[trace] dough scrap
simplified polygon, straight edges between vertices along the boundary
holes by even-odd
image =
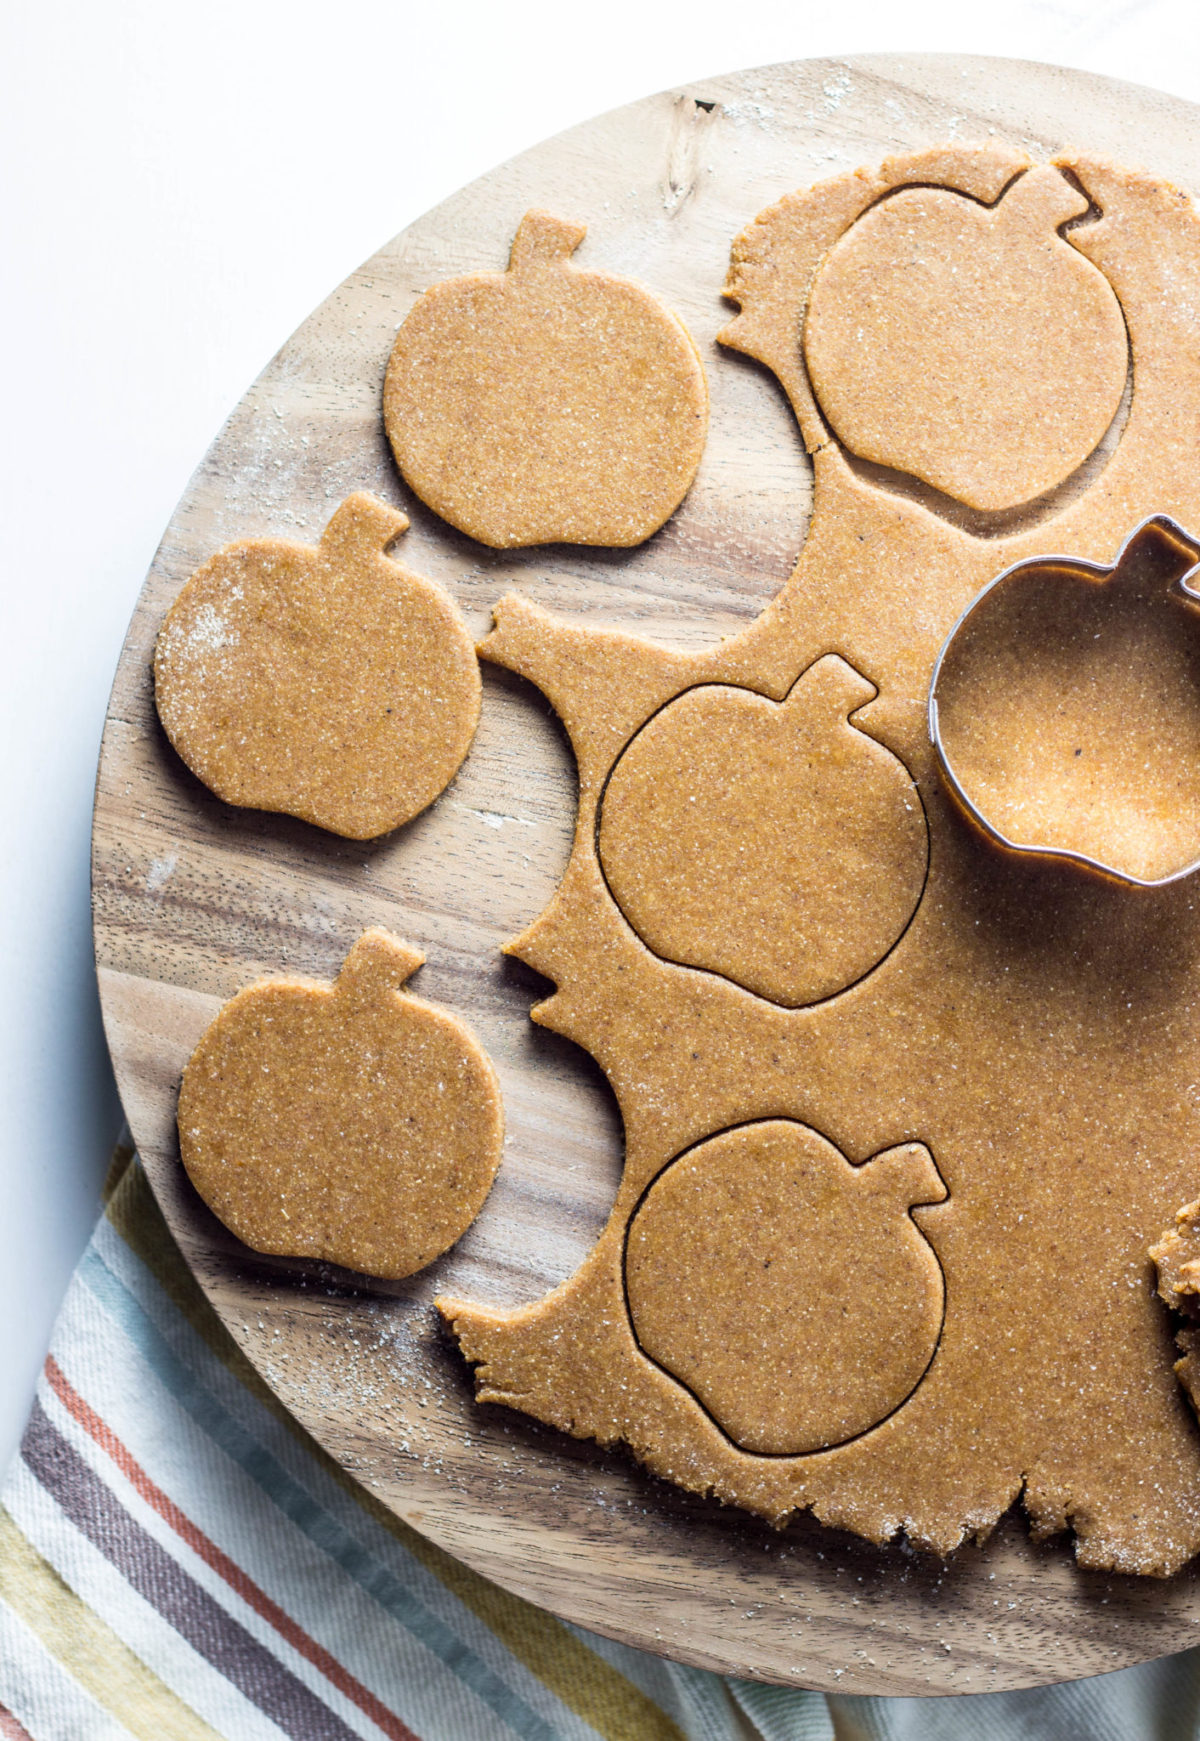
[[[840,1444],[877,1425],[913,1392],[933,1358],[942,1322],[945,1284],[934,1253],[908,1212],[914,1205],[940,1203],[947,1194],[927,1149],[917,1143],[899,1147],[856,1168],[818,1133],[794,1121],[776,1120],[741,1127],[705,1141],[671,1163],[653,1183],[630,1220],[625,1265],[632,1326],[643,1351],[690,1390],[742,1450],[779,1455],[801,1453]]]
[[[786,196],[736,238],[727,293],[740,307],[722,341],[770,366],[785,387],[814,463],[814,512],[794,574],[752,625],[707,651],[683,653],[604,628],[560,621],[516,596],[501,600],[483,655],[537,683],[569,731],[579,770],[579,816],[570,863],[550,906],[507,948],[555,985],[532,1017],[590,1051],[612,1084],[625,1124],[624,1172],[606,1229],[576,1273],[542,1300],[510,1311],[485,1301],[443,1297],[439,1306],[475,1371],[476,1395],[607,1446],[623,1441],[653,1473],[781,1523],[798,1510],[881,1543],[899,1536],[941,1555],[985,1534],[1020,1500],[1037,1535],[1073,1528],[1080,1566],[1165,1577],[1200,1550],[1200,1434],[1172,1370],[1171,1332],[1151,1284],[1146,1251],[1179,1203],[1193,1196],[1200,1135],[1200,907],[1189,879],[1155,891],[1132,890],[1061,864],[1000,853],[970,827],[942,785],[928,731],[928,690],[936,656],[967,603],[1012,563],[1054,552],[1107,564],[1137,523],[1158,512],[1200,526],[1200,216],[1178,188],[1095,157],[1065,154],[1053,171],[1093,202],[1064,239],[1112,285],[1130,333],[1134,392],[1120,440],[1102,470],[1048,520],[979,537],[852,465],[818,409],[799,343],[810,285],[836,244],[889,189],[933,183],[994,202],[1029,157],[995,142],[938,146]],[[712,974],[662,960],[631,928],[608,888],[596,850],[600,803],[612,768],[649,719],[699,685],[731,685],[781,703],[800,673],[833,652],[878,690],[854,720],[910,770],[926,808],[929,874],[913,921],[881,964],[848,989],[806,1008],[786,1009]],[[642,1197],[674,1158],[733,1128],[778,1118],[819,1131],[853,1165],[901,1144],[925,1144],[950,1194],[918,1217],[945,1277],[946,1313],[934,1360],[903,1406],[847,1443],[798,1455],[760,1455],[738,1447],[691,1391],[638,1346],[626,1296],[626,1235]]]
[[[1172,1224],[1148,1253],[1156,1267],[1159,1296],[1172,1311],[1200,1321],[1200,1200],[1178,1209]]]
[[[410,820],[443,792],[469,750],[480,712],[481,682],[471,636],[454,602],[440,589],[382,553],[409,525],[403,514],[366,493],[356,493],[339,506],[315,548],[275,538],[239,542],[222,549],[191,576],[165,617],[155,650],[155,698],[160,719],[176,751],[203,783],[228,804],[285,812],[351,839],[372,839]]]
[[[1152,519],[1124,545],[1113,567],[1101,571],[1068,562],[1035,559],[995,582],[971,608],[945,648],[933,693],[943,770],[980,825],[1016,851],[1074,856],[1119,879],[1151,885],[1185,873],[1200,861],[1200,605],[1178,585],[1200,560],[1200,546],[1178,527]]]
[[[578,269],[569,261],[587,230],[536,209],[525,215],[514,239],[507,273],[479,272],[436,284],[420,298],[397,332],[384,387],[384,421],[400,472],[422,501],[453,526],[495,549],[554,542],[623,547],[640,544],[658,530],[680,504],[697,471],[707,435],[708,399],[703,364],[683,323],[643,286],[607,273]]]
[[[927,867],[928,840],[920,798],[908,772],[891,752],[859,731],[848,716],[874,698],[875,688],[836,655],[826,655],[804,672],[779,704],[746,689],[709,685],[690,690],[653,717],[625,750],[608,781],[600,814],[598,854],[614,898],[647,946],[666,959],[712,971],[789,1008],[816,1002],[846,987],[878,964],[902,933],[919,901]]]
[[[1148,1253],[1157,1270],[1159,1296],[1177,1317],[1175,1344],[1180,1356],[1174,1364],[1174,1372],[1193,1409],[1200,1419],[1200,1200],[1178,1209],[1173,1223]]]
[[[1105,277],[1060,234],[1061,225],[1088,213],[1089,201],[1055,169],[1048,166],[1025,171],[992,207],[946,188],[913,186],[883,197],[834,245],[817,274],[804,321],[804,357],[821,409],[840,440],[863,459],[912,474],[973,508],[999,511],[1036,498],[1063,482],[1097,446],[1119,408],[1127,373],[1128,344],[1119,302]]]
[[[400,990],[425,957],[378,928],[358,939],[333,986],[303,979],[264,979],[236,994],[209,1026],[184,1070],[177,1123],[184,1168],[202,1198],[229,1230],[254,1251],[282,1256],[317,1258],[381,1278],[404,1278],[430,1263],[463,1234],[481,1209],[499,1166],[503,1144],[503,1106],[496,1073],[478,1041],[459,1019]]]

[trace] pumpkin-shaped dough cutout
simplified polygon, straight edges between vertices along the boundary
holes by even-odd
[[[236,995],[210,1024],[185,1069],[177,1111],[181,1156],[190,1180],[215,1214],[244,1244],[261,1253],[321,1259],[380,1278],[408,1277],[448,1249],[472,1223],[488,1194],[503,1152],[503,1112],[499,1084],[489,1059],[469,1029],[452,1014],[400,991],[424,956],[377,928],[359,937],[333,986],[299,979],[262,980]]]
[[[537,210],[525,214],[514,240],[507,273],[475,273],[435,285],[419,299],[397,333],[385,381],[384,418],[397,463],[406,482],[427,505],[456,528],[497,549],[553,542],[622,547],[640,544],[665,522],[684,498],[699,465],[707,430],[707,386],[699,356],[683,323],[644,287],[625,279],[570,264],[586,230]]]
[[[888,953],[907,926],[920,900],[927,868],[928,838],[923,807],[909,772],[891,752],[851,724],[848,715],[876,696],[874,687],[837,655],[825,655],[804,672],[781,703],[730,685],[699,685],[665,706],[632,740],[613,770],[602,801],[598,849],[605,877],[624,916],[651,950],[664,959],[717,973],[779,1005],[794,1007],[823,1000],[864,976]]]
[[[953,628],[935,667],[930,694],[930,731],[947,784],[966,816],[999,848],[1016,854],[1062,859],[1117,883],[1155,887],[1200,869],[1200,592],[1194,588],[1200,543],[1167,516],[1155,516],[1133,531],[1111,566],[1055,556],[1028,559],[1003,572],[979,594]]]
[[[215,554],[188,581],[164,619],[155,654],[155,696],[160,719],[176,751],[204,784],[230,804],[288,813],[351,839],[372,839],[412,819],[444,790],[465,757],[479,719],[481,684],[472,638],[458,609],[441,589],[384,555],[385,547],[408,527],[404,514],[361,492],[339,506],[315,548],[275,538],[234,543]]]
[[[822,412],[839,441],[863,459],[913,475],[976,510],[1003,510],[1031,501],[1065,481],[1097,447],[1118,410],[1128,370],[1128,341],[1119,302],[1105,276],[1060,233],[1060,226],[1089,212],[1089,201],[1056,170],[1044,166],[1022,174],[993,208],[945,188],[907,187],[878,201],[834,245],[815,277],[804,326],[804,359]]]
[[[944,1317],[944,1279],[935,1253],[908,1211],[914,1206],[938,1204],[948,1196],[929,1151],[920,1143],[903,1144],[855,1167],[817,1131],[791,1120],[775,1119],[743,1126],[706,1140],[667,1166],[650,1187],[630,1222],[626,1251],[626,1291],[634,1330],[642,1350],[691,1391],[739,1448],[760,1454],[801,1454],[844,1443],[892,1414],[914,1391],[933,1360]]]

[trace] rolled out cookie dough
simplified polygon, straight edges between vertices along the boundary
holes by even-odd
[[[1073,1529],[1081,1566],[1167,1576],[1200,1550],[1200,1435],[1172,1370],[1170,1326],[1151,1284],[1146,1252],[1178,1204],[1193,1197],[1200,1136],[1200,902],[1194,877],[1155,891],[1120,886],[1073,866],[1002,853],[967,822],[941,781],[927,724],[935,658],[966,606],[1004,569],[1050,552],[1109,565],[1137,523],[1158,512],[1200,528],[1200,221],[1190,200],[1170,184],[1080,153],[1035,168],[1021,149],[995,142],[935,146],[785,196],[735,239],[727,294],[740,311],[720,337],[773,370],[786,391],[814,464],[814,512],[794,574],[753,624],[705,652],[680,652],[591,624],[561,621],[515,595],[501,600],[482,654],[539,685],[564,723],[578,760],[580,810],[570,863],[553,901],[508,948],[554,985],[533,1018],[587,1049],[606,1072],[625,1120],[624,1170],[607,1227],[577,1271],[542,1300],[513,1309],[479,1299],[443,1298],[439,1307],[474,1369],[477,1395],[608,1446],[623,1441],[657,1475],[781,1522],[800,1509],[880,1544],[900,1536],[944,1556],[1021,1503],[1037,1536]],[[710,686],[750,692],[778,712],[801,674],[833,655],[877,690],[852,721],[907,770],[924,803],[930,854],[915,913],[895,945],[854,983],[803,1007],[781,1007],[758,977],[741,982],[649,947],[604,872],[604,791],[643,732]],[[895,191],[930,188],[977,211],[1040,210],[1023,239],[1035,288],[1045,248],[1080,257],[1129,330],[1134,392],[1119,443],[1054,507],[1022,507],[983,536],[847,452],[816,401],[802,345],[809,290]],[[832,1442],[852,1420],[786,1421],[764,1371],[830,1355],[818,1389],[835,1398],[845,1343],[789,1328],[804,1299],[804,1266],[777,1268],[772,1216],[745,1212],[767,1186],[736,1133],[778,1120],[814,1133],[866,1182],[889,1150],[929,1154],[948,1194],[894,1223],[919,1230],[945,1276],[945,1312],[932,1360],[905,1398],[855,1436]],[[1044,439],[1046,470],[1004,479],[999,495],[942,477],[984,502],[1039,487],[1090,442],[1116,387],[1116,352],[1101,345],[1102,403],[1064,355],[1058,294],[1029,297],[1022,354],[1044,360],[1023,396],[991,342],[963,355],[962,401],[985,404],[993,390]],[[672,1244],[741,1279],[760,1326],[703,1313],[705,1292],[671,1285]],[[779,1230],[791,1225],[821,1266],[847,1244],[839,1212],[795,1214],[779,1195]],[[1048,377],[1092,408],[1070,453],[1042,415]],[[893,1348],[885,1310],[877,1327],[880,1365],[901,1383],[919,1364],[919,1334]],[[922,1325],[923,1269],[914,1265],[895,1325]],[[639,864],[652,897],[656,870],[673,848],[667,832]],[[823,831],[831,865],[852,848],[833,813]],[[748,813],[743,841],[751,858],[759,841]]]
[[[852,715],[875,697],[874,687],[834,654],[807,669],[779,704],[745,688],[699,685],[659,712],[627,747],[607,783],[601,811],[598,854],[614,897],[647,946],[666,959],[716,972],[776,1003],[792,1007],[821,1001],[873,969],[902,934],[920,900],[929,853],[920,795],[900,760],[856,727]]]
[[[1088,213],[1088,199],[1052,167],[1027,170],[991,207],[949,188],[903,188],[880,199],[831,250],[815,280],[804,327],[804,355],[817,400],[840,440],[863,459],[910,473],[975,509],[1002,510],[1040,496],[1066,479],[1098,445],[1119,406],[1127,374],[1128,344],[1120,304],[1105,276],[1061,235],[1059,227]]]
[[[689,1389],[741,1449],[781,1456],[840,1444],[878,1424],[913,1392],[929,1366],[941,1329],[945,1290],[939,1264],[909,1211],[944,1200],[946,1192],[929,1152],[920,1144],[905,1145],[855,1168],[819,1134],[796,1122],[777,1119],[744,1126],[701,1143],[668,1166],[647,1192],[630,1223],[625,1269],[632,1324],[642,1350]]]

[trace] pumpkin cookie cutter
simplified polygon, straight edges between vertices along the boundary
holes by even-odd
[[[928,730],[945,786],[967,819],[997,848],[1018,857],[1071,863],[1096,877],[1122,886],[1155,889],[1178,882],[1200,870],[1200,856],[1160,877],[1143,877],[1095,856],[1066,847],[1018,840],[1006,833],[970,796],[952,762],[944,740],[937,693],[945,663],[966,624],[989,598],[1019,578],[1039,571],[1076,577],[1100,586],[1114,578],[1138,543],[1155,536],[1187,561],[1187,568],[1166,585],[1166,595],[1200,612],[1200,541],[1164,511],[1143,518],[1124,539],[1111,565],[1076,557],[1050,554],[1021,559],[996,575],[968,603],[945,638],[934,665],[929,687]]]

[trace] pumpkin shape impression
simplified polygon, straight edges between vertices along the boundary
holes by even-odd
[[[664,959],[716,973],[779,1005],[794,1007],[825,999],[867,974],[887,954],[908,924],[923,892],[929,844],[923,808],[909,772],[891,752],[851,724],[848,714],[874,697],[875,688],[837,655],[826,655],[806,670],[780,704],[742,688],[700,685],[665,706],[632,740],[613,770],[604,795],[599,826],[599,853],[605,877],[624,916],[651,950]]]
[[[384,550],[409,524],[404,514],[361,492],[348,498],[333,515],[316,549],[284,540],[252,540],[225,547],[195,572],[171,606],[158,637],[154,669],[157,712],[174,747],[201,781],[226,803],[288,813],[354,840],[376,837],[413,818],[444,790],[468,751],[479,717],[481,685],[472,639],[454,603],[439,588],[384,555]]]
[[[1034,558],[1004,572],[968,608],[946,642],[931,683],[930,726],[944,776],[965,812],[995,844],[1014,853],[1061,858],[1120,882],[1154,886],[1188,874],[1200,865],[1200,596],[1188,581],[1200,555],[1200,542],[1161,515],[1136,528],[1111,567],[1067,558]]]
[[[386,376],[383,415],[397,463],[407,483],[442,519],[489,546],[503,548],[558,541],[587,545],[634,546],[647,539],[676,510],[695,476],[706,437],[708,406],[704,368],[683,324],[644,287],[610,274],[578,269],[569,262],[586,229],[535,210],[525,215],[514,239],[507,273],[476,273],[435,285],[420,298],[398,331]]]
[[[775,1119],[737,1128],[702,1142],[669,1165],[650,1187],[630,1223],[626,1252],[626,1286],[631,1318],[641,1350],[690,1390],[740,1448],[757,1453],[799,1454],[830,1447],[861,1434],[895,1411],[914,1391],[934,1357],[944,1314],[944,1282],[938,1259],[908,1210],[941,1202],[948,1195],[927,1148],[916,1142],[897,1147],[856,1168],[818,1132],[791,1120]]]
[[[453,1244],[474,1220],[489,1191],[502,1155],[503,1117],[499,1083],[487,1056],[467,1027],[450,1013],[400,992],[424,957],[380,929],[359,938],[334,985],[282,978],[253,984],[226,1004],[201,1039],[184,1072],[177,1113],[181,1155],[188,1176],[208,1206],[242,1242],[260,1253],[322,1259],[374,1276],[399,1279],[418,1271]]]
[[[827,423],[846,447],[861,458],[913,475],[974,509],[1003,510],[1033,500],[1066,480],[1096,448],[1119,408],[1128,369],[1128,343],[1121,309],[1107,278],[1060,233],[1060,226],[1089,212],[1089,201],[1056,170],[1044,166],[1024,173],[992,208],[945,188],[908,187],[878,201],[832,248],[815,278],[804,327],[804,359]]]

